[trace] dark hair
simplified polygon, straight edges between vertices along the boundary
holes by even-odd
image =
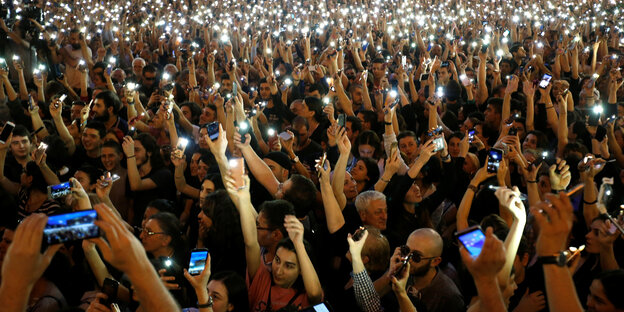
[[[286,237],[277,244],[276,249],[283,248],[296,254],[296,250],[292,241],[289,237]],[[311,245],[304,239],[303,242],[306,252],[311,260],[315,257],[314,256]],[[304,288],[303,282],[301,274],[300,274],[293,285],[292,288],[303,290]],[[298,254],[296,259],[299,259]]]
[[[121,108],[122,104],[118,96],[113,92],[109,90],[108,90],[98,93],[95,99],[99,99],[103,100],[105,104],[105,108],[108,110],[109,106],[113,108],[113,114],[116,115]]]
[[[459,131],[454,131],[449,137],[448,135],[447,142],[449,142],[453,138],[459,138],[457,139],[462,140],[464,137],[464,133],[463,133]]]
[[[244,312],[249,310],[249,305],[248,292],[246,284],[245,279],[238,274],[232,271],[222,271],[214,274],[211,279],[212,280],[218,281],[222,282],[227,290],[228,300],[229,304],[233,305],[233,309],[232,312]]]
[[[361,132],[362,130],[362,125],[360,119],[355,116],[347,116],[346,121],[351,123],[351,128],[352,132]]]
[[[104,142],[101,147],[103,148],[105,147],[114,149],[117,154],[123,155],[123,151],[121,145],[114,141],[110,140]]]
[[[146,151],[146,154],[151,153],[149,160],[151,165],[153,169],[164,167],[164,162],[160,153],[160,147],[157,143],[155,138],[151,135],[147,133],[141,133],[136,136],[135,141],[139,141],[142,144]]]
[[[88,128],[97,130],[99,135],[100,139],[103,139],[105,137],[106,133],[106,129],[105,125],[101,122],[96,120],[89,120],[86,125],[85,128]]]
[[[367,176],[369,179],[366,183],[364,190],[371,190],[377,181],[378,181],[380,174],[379,168],[376,161],[374,159],[366,157],[362,157],[364,158],[359,158],[358,161],[362,161],[364,164],[367,170]]]
[[[289,202],[284,200],[272,200],[270,201],[266,201],[261,204],[258,211],[263,212],[266,219],[268,227],[272,229],[279,229],[284,237],[289,236],[284,227],[284,219],[286,215],[295,215],[295,209],[293,205]]]
[[[624,298],[621,294],[621,286],[624,281],[624,270],[620,269],[615,270],[605,271],[597,275],[596,279],[598,279],[602,284],[604,292],[607,298],[613,305],[617,309],[624,309]]]
[[[147,205],[147,207],[151,207],[159,211],[160,212],[165,212],[175,214],[177,215],[175,205],[172,201],[164,199],[157,199],[150,201]]]
[[[535,135],[537,139],[537,143],[535,147],[544,149],[548,148],[549,141],[548,140],[547,136],[542,132],[538,130],[534,130],[527,133],[527,136],[531,134]]]
[[[76,171],[81,171],[85,173],[89,178],[89,183],[92,184],[96,183],[102,174],[102,170],[91,165],[83,165]]]
[[[377,159],[381,157],[382,150],[381,141],[377,134],[370,130],[366,130],[359,134],[352,148],[352,153],[356,158],[360,158],[361,156],[359,153],[359,146],[366,144],[372,146],[375,150],[373,156]]]
[[[185,102],[181,104],[179,104],[181,110],[184,107],[188,107],[190,110],[191,114],[191,118],[190,122],[194,124],[198,124],[198,119],[202,112],[202,109],[197,103],[193,102]]]
[[[298,174],[294,174],[288,179],[292,182],[290,188],[286,191],[284,193],[283,199],[289,201],[295,208],[295,214],[298,218],[302,218],[306,216],[316,202],[316,196],[317,190],[315,185],[310,179]]]
[[[372,124],[373,126],[377,121],[377,115],[374,111],[368,110],[362,110],[358,113],[361,114],[365,122],[368,122]]]
[[[156,73],[158,70],[156,66],[152,64],[147,64],[147,65],[143,67],[142,75],[143,74],[144,76],[144,74],[149,72]]]
[[[321,100],[315,97],[311,97],[309,96],[304,99],[304,105],[306,105],[308,109],[309,110],[315,112],[314,119],[319,122],[323,120],[323,106]]]
[[[47,192],[47,187],[48,185],[38,165],[33,161],[31,161],[26,164],[25,171],[25,175],[33,177],[32,182],[29,190],[35,189],[45,193]]]
[[[400,142],[401,139],[408,137],[413,137],[416,142],[417,140],[417,136],[413,131],[407,130],[408,131],[403,131],[398,134],[397,138],[397,142]]]
[[[21,136],[28,137],[29,141],[31,141],[30,138],[30,133],[27,128],[22,125],[18,124],[16,124],[15,127],[12,132],[13,136]]]
[[[516,43],[514,44],[509,48],[509,52],[512,54],[517,52],[521,47],[523,47],[524,46],[520,43]]]
[[[182,232],[182,228],[178,218],[174,214],[167,212],[160,212],[151,216],[148,220],[152,220],[153,219],[157,221],[163,232],[171,237],[171,241],[169,245],[174,251],[174,258],[184,259],[187,255],[187,246]]]

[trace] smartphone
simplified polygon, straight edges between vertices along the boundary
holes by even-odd
[[[116,174],[111,174],[111,179],[112,179],[111,183],[113,183],[118,180],[120,179],[120,177],[119,175],[115,173]],[[104,187],[108,186],[109,184],[109,182],[104,181],[100,184]],[[108,172],[103,175],[106,176],[111,173],[109,172]]]
[[[5,144],[10,136],[12,132],[15,127],[15,124],[12,122],[7,121],[4,126],[1,132],[0,133],[0,143]]]
[[[207,130],[207,133],[209,137],[212,141],[216,140],[219,136],[219,123],[215,121],[215,122],[210,123],[205,126]]]
[[[62,104],[67,97],[67,96],[68,95],[65,94],[61,95],[58,99],[59,103],[61,103]],[[57,103],[55,103],[55,108],[59,108],[59,104]]]
[[[435,146],[434,152],[436,152],[440,151],[444,149],[444,143],[445,145],[444,138],[441,136],[437,136],[433,141],[433,142]]]
[[[470,79],[466,76],[468,75],[463,74],[459,76],[461,82],[464,87],[469,86],[471,83]]]
[[[110,76],[112,72],[112,66],[110,65],[108,65],[106,69],[107,75],[108,75]]]
[[[476,130],[474,129],[470,129],[472,130],[469,130],[468,134],[469,138],[469,142],[472,142],[476,133]]]
[[[427,80],[428,80],[429,76],[429,74],[427,73],[423,73],[425,74],[421,74],[419,79],[420,81]]]
[[[364,43],[362,45],[362,49],[365,53],[369,45],[369,42],[368,41],[364,41]]]
[[[43,249],[48,246],[52,245],[98,237],[100,236],[100,229],[94,223],[98,216],[96,210],[81,210],[83,211],[72,212],[64,214],[49,216],[43,232]]]
[[[65,196],[71,194],[71,182],[68,182],[70,181],[59,184],[50,186],[49,185],[47,189],[48,191],[48,198],[53,199],[57,199]]]
[[[354,233],[352,236],[352,239],[355,241],[359,241],[362,237],[364,234],[366,230],[366,228],[362,226],[360,226]]]
[[[483,247],[485,240],[485,235],[480,226],[479,225],[475,225],[464,230],[460,232],[456,232],[455,235],[459,241],[467,250],[474,258],[478,257]]]
[[[403,55],[401,59],[401,61],[402,67],[406,67],[407,63],[407,56]]]
[[[346,121],[346,114],[339,114],[338,117],[338,121],[337,119],[338,126],[343,127],[345,127]]]
[[[29,109],[31,112],[34,108],[32,96],[29,93],[28,97],[28,101]]]
[[[546,89],[550,83],[551,79],[552,81],[552,76],[548,74],[544,74],[542,77],[541,81],[539,83],[539,87],[542,89]]]
[[[597,126],[596,131],[595,138],[598,142],[602,142],[602,141],[605,137],[607,133],[606,128],[601,126]]]
[[[188,144],[188,139],[184,138],[179,138],[177,144],[176,149],[174,153],[174,156],[178,158],[182,158],[184,155],[185,150]]]
[[[245,183],[243,178],[245,166],[244,159],[245,158],[239,157],[235,158],[231,158],[229,161],[229,164],[232,177],[233,178],[235,182],[235,186],[239,189],[245,187]]]
[[[517,128],[515,127],[511,127],[508,131],[508,135],[517,135]]]
[[[323,303],[317,304],[299,311],[303,312],[332,312],[334,311],[332,307],[327,303]]]
[[[404,245],[400,247],[401,259],[401,266],[392,274],[397,278],[402,276],[403,271],[406,269],[407,265],[413,256],[413,254],[408,246]]]
[[[502,160],[503,156],[503,152],[501,149],[495,148],[491,148],[488,154],[489,158],[488,159],[487,167],[487,171],[491,173],[496,173],[498,170],[500,163]]]
[[[488,49],[489,45],[485,45],[485,44],[481,46],[481,51],[482,53],[486,53]]]
[[[289,133],[285,131],[281,133],[280,132],[279,136],[282,140],[287,141],[293,138],[293,136]]]
[[[102,304],[108,307],[112,304],[117,302],[117,296],[119,284],[119,282],[109,278],[105,278],[102,285],[101,292],[107,295],[107,299],[102,301],[101,304]]]
[[[248,133],[249,129],[249,123],[245,120],[238,124],[238,131],[241,136],[241,143],[245,143],[246,139],[245,135]]]
[[[194,248],[191,252],[189,267],[188,272],[192,275],[199,275],[204,269],[206,265],[208,254],[208,249],[204,248]]]

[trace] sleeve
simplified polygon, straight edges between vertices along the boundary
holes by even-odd
[[[361,310],[365,312],[377,312],[382,311],[381,306],[379,294],[376,291],[373,283],[371,279],[366,270],[358,273],[351,273],[354,281],[353,285],[355,296],[356,301]]]
[[[394,134],[388,134],[384,133],[383,136],[384,152],[385,150],[386,155],[390,155],[392,143],[397,142],[396,135]],[[399,170],[397,171],[397,175],[405,175],[409,169],[409,168],[405,163],[403,158],[399,156],[399,159],[401,163]]]

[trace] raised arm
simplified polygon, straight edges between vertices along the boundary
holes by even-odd
[[[347,199],[344,193],[344,182],[346,174],[346,169],[350,153],[351,147],[351,143],[349,139],[346,134],[346,128],[340,128],[338,132],[336,141],[340,152],[340,155],[336,163],[332,180],[332,189],[341,210],[345,208],[347,203]]]
[[[323,292],[319,278],[306,250],[303,240],[304,230],[303,224],[293,215],[286,215],[284,222],[284,226],[290,239],[294,244],[295,249],[300,268],[301,274],[308,299],[309,302],[314,305],[323,301]]]
[[[340,207],[332,189],[330,182],[330,173],[331,169],[328,161],[323,165],[316,164],[317,169],[320,174],[320,180],[319,178],[320,188],[328,230],[331,235],[344,226],[345,220]]]
[[[171,160],[175,167],[174,177],[176,188],[178,191],[192,198],[197,199],[199,198],[200,190],[195,188],[191,186],[186,183],[184,174],[186,166],[186,162],[184,158],[177,158],[172,152]]]
[[[135,151],[135,147],[134,140],[129,136],[125,136],[122,145],[125,154],[127,159],[127,169],[129,185],[131,190],[136,191],[148,190],[153,189],[157,187],[156,183],[150,178],[141,178],[138,167],[136,162]]]
[[[471,181],[458,208],[456,220],[457,226],[457,231],[461,231],[468,228],[468,218],[473,200],[476,193],[480,184],[490,177],[494,176],[496,174],[487,172],[487,165],[478,170],[474,177]]]
[[[20,184],[12,181],[7,178],[4,174],[5,161],[8,148],[11,143],[12,137],[12,133],[4,144],[0,142],[0,184],[5,190],[11,194],[16,195],[18,194],[20,188]]]
[[[356,301],[361,310],[365,312],[377,312],[381,311],[381,304],[379,296],[375,290],[374,285],[367,271],[366,270],[362,259],[361,252],[368,236],[368,231],[362,228],[363,234],[356,242],[350,233],[347,238],[349,245],[349,250],[351,254],[352,265],[353,287]]]
[[[57,98],[53,102],[49,107],[49,110],[55,125],[60,137],[67,148],[69,155],[73,155],[76,149],[76,147],[74,139],[69,132],[63,121],[62,116],[63,103]]]
[[[519,197],[520,193],[517,187],[511,189],[500,187],[495,193],[501,206],[508,211],[513,216],[513,220],[510,226],[509,231],[504,243],[505,247],[505,261],[504,265],[498,273],[498,279],[499,285],[507,285],[511,275],[511,271],[522,236],[524,227],[526,223],[526,212],[523,204]]]

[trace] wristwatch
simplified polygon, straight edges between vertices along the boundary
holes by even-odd
[[[565,251],[561,251],[551,256],[542,256],[538,257],[538,260],[542,265],[547,264],[555,264],[560,267],[564,267],[566,265],[567,261],[567,256]]]
[[[198,304],[198,308],[209,308],[213,306],[213,300],[212,296],[208,296],[208,300],[207,303],[203,304]]]
[[[298,163],[300,161],[298,156],[295,156],[295,157],[291,159],[293,163]]]

